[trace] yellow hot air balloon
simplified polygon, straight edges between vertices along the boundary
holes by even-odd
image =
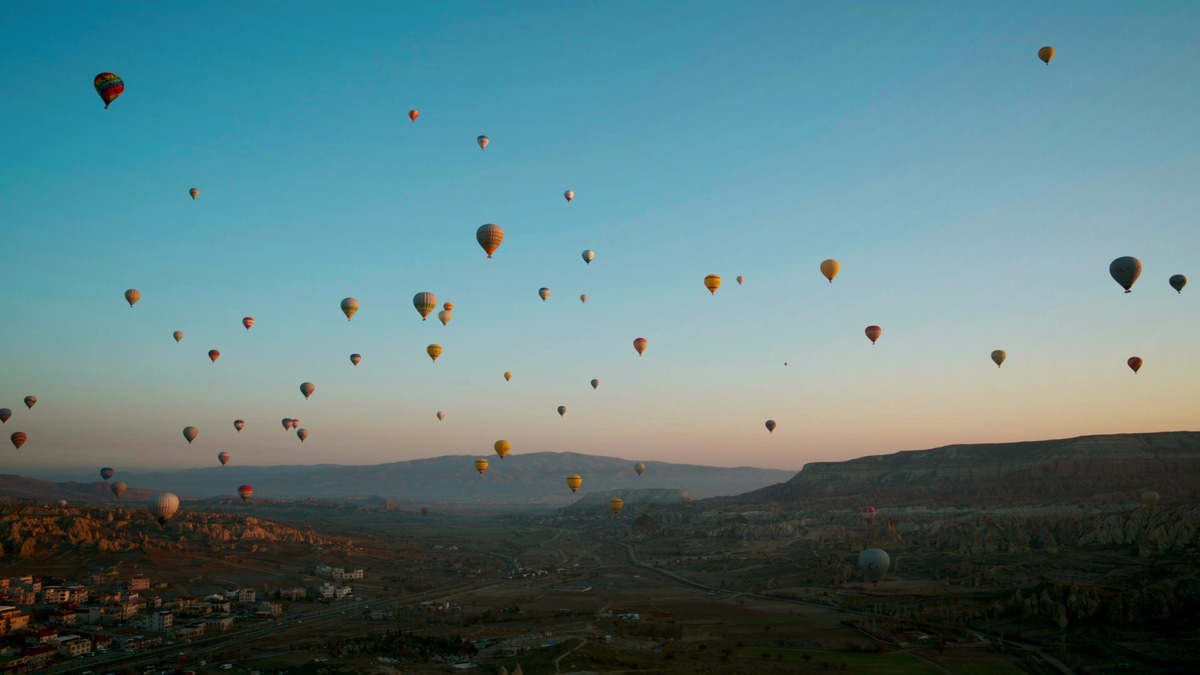
[[[507,454],[508,454],[512,447],[510,442],[506,440],[497,440],[494,444],[494,452],[503,460]]]
[[[711,294],[715,294],[716,290],[720,287],[722,281],[720,276],[715,274],[709,274],[704,279],[704,284]]]
[[[566,483],[573,493],[575,493],[582,483],[582,479],[580,475],[576,474],[566,476]]]
[[[452,312],[454,309],[454,304],[450,302],[445,302],[443,305],[443,310],[447,311],[448,312]]]
[[[1154,509],[1160,501],[1160,494],[1154,491],[1146,491],[1141,495],[1143,504],[1147,509]]]
[[[479,458],[474,460],[474,467],[480,475],[484,474],[490,464],[486,458]]]
[[[1003,350],[996,350],[991,353],[991,358],[998,368],[1001,366],[1006,359],[1006,352]]]
[[[341,309],[346,316],[348,321],[352,319],[359,309],[359,301],[352,297],[347,297],[340,302]]]
[[[615,516],[619,514],[623,508],[624,502],[622,498],[615,497],[609,500],[609,507]]]
[[[131,308],[139,301],[141,296],[140,292],[136,289],[131,288],[125,292],[124,296],[128,303]]]
[[[426,320],[428,315],[437,307],[437,300],[436,295],[431,292],[420,292],[415,295],[413,299],[414,306],[421,315],[423,320]]]
[[[430,344],[427,348],[427,353],[434,362],[435,362],[442,352],[442,347],[437,344]]]
[[[503,375],[503,376],[506,381],[510,381],[513,375],[511,371],[506,371]]]
[[[1038,50],[1038,58],[1048,65],[1055,55],[1055,49],[1051,46],[1045,46]]]
[[[634,465],[634,470],[639,476],[642,475],[645,470],[645,463],[639,462]]]
[[[840,271],[840,263],[835,259],[826,259],[820,265],[820,269],[822,273],[828,280],[831,284]]]

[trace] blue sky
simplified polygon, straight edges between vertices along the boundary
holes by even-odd
[[[1196,428],[1196,287],[1177,295],[1165,281],[1176,272],[1199,279],[1196,175],[1200,7],[1192,3],[522,3],[513,8],[488,3],[166,3],[115,3],[10,3],[0,24],[8,135],[0,167],[0,226],[6,259],[0,270],[0,404],[16,413],[2,430],[28,432],[31,440],[8,458],[11,469],[98,464],[141,468],[207,466],[224,449],[240,464],[385,462],[444,454],[486,454],[499,437],[521,452],[567,450],[640,459],[799,469],[804,463],[944,444]],[[1108,262],[1120,255],[1139,256],[1146,270],[1130,296],[1107,277]],[[450,325],[421,320],[410,301],[421,290],[457,305]],[[121,75],[127,91],[106,111],[91,84],[103,70]],[[508,237],[491,261],[474,242],[475,228],[500,223]],[[312,436],[302,445],[279,427],[281,417],[299,417]],[[817,269],[829,256],[841,260],[843,273],[830,286]],[[337,308],[346,295],[361,300],[361,312],[348,324]],[[714,297],[702,285],[710,272],[726,280]],[[862,333],[868,323],[885,329],[873,348]],[[1046,43],[1058,50],[1048,68],[1035,55]],[[1136,377],[1124,364],[1135,353],[1147,362]],[[144,295],[132,310],[121,297],[132,286]],[[436,364],[424,354],[431,341],[446,349]],[[179,432],[189,424],[202,432],[190,447]],[[988,358],[993,348],[1009,351],[999,371]],[[651,341],[640,359],[630,343],[640,335]],[[302,380],[317,384],[311,401],[297,391]]]

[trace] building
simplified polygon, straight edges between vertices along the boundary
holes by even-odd
[[[140,635],[135,635],[125,639],[121,643],[124,649],[130,652],[138,652],[160,646],[162,643],[162,637],[147,637]]]
[[[211,616],[204,619],[205,631],[209,633],[218,632],[223,632],[229,630],[233,627],[233,619],[232,615],[226,614],[218,616]]]
[[[28,658],[28,663],[33,664],[38,664],[47,662],[52,660],[57,656],[57,651],[55,647],[48,644],[34,647],[30,647],[23,650],[21,654]]]
[[[238,603],[252,603],[256,602],[256,591],[253,589],[248,589],[244,588],[238,590],[236,597]]]
[[[318,588],[318,594],[321,599],[330,600],[339,600],[352,594],[352,589],[348,586],[335,586],[334,584],[324,583]]]
[[[41,646],[48,644],[51,639],[58,636],[59,632],[55,629],[51,628],[40,628],[36,629],[30,628],[22,632],[24,639],[24,645],[29,648]]]
[[[48,586],[41,589],[41,601],[46,604],[60,604],[69,603],[70,593],[67,588],[59,586]]]
[[[22,614],[16,607],[10,606],[0,606],[0,635],[8,635],[13,633],[28,625],[30,617],[26,614]]]
[[[174,614],[168,610],[158,610],[147,614],[143,620],[142,624],[145,629],[150,631],[163,632],[170,630],[173,625]]]
[[[347,570],[343,568],[333,568],[332,573],[332,578],[336,580],[360,580],[364,578],[364,571],[360,568],[351,570]]]
[[[146,590],[150,590],[150,578],[140,575],[136,575],[128,582],[128,590],[133,591]]]
[[[179,639],[190,639],[200,637],[204,635],[205,625],[202,623],[198,623],[194,624],[190,624],[186,626],[182,626],[175,629],[175,637]]]
[[[307,596],[307,591],[303,588],[292,588],[290,589],[281,589],[279,592],[281,600],[292,601],[305,600]]]
[[[277,616],[282,614],[282,606],[280,603],[270,602],[260,602],[255,614],[267,616]]]
[[[78,616],[76,611],[68,608],[60,608],[51,612],[48,618],[48,622],[52,624],[63,625],[76,625]]]
[[[77,635],[61,635],[52,639],[49,644],[55,647],[57,653],[60,657],[69,658],[73,658],[92,650],[92,643],[90,639]]]

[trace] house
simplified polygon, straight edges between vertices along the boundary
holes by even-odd
[[[282,606],[280,603],[270,602],[260,602],[256,614],[270,616],[277,616],[282,614]]]
[[[46,604],[58,604],[69,603],[70,593],[67,588],[59,586],[48,586],[41,589],[41,601]]]
[[[209,616],[204,619],[205,630],[210,633],[217,632],[223,632],[229,630],[233,627],[233,615],[225,614],[218,616]]]
[[[4,653],[0,655],[0,672],[19,672],[28,664],[29,660],[28,656],[24,654],[12,653]]]
[[[77,635],[61,635],[50,640],[49,644],[55,647],[57,653],[60,657],[69,658],[73,658],[92,650],[92,644],[91,640],[85,637]]]
[[[36,647],[46,645],[53,638],[59,635],[58,629],[46,628],[28,629],[22,632],[24,639],[24,645],[27,647]]]
[[[348,586],[336,586],[333,584],[325,583],[320,586],[318,590],[318,594],[321,599],[330,600],[339,600],[352,594],[352,589]]]
[[[150,590],[150,578],[140,575],[135,575],[128,583],[128,590],[133,591],[146,590]]]
[[[146,630],[158,632],[164,632],[170,630],[173,624],[174,614],[168,610],[160,610],[148,613],[143,621],[143,626]]]
[[[177,639],[188,639],[197,638],[204,635],[205,626],[202,622],[176,628],[174,634]]]
[[[57,651],[55,647],[48,644],[32,647],[28,647],[21,652],[27,659],[30,664],[44,663],[52,660],[57,656]]]
[[[0,606],[0,635],[6,635],[11,634],[28,625],[30,617],[26,614],[22,614],[16,607],[10,606]]]
[[[305,600],[307,596],[307,591],[303,588],[292,588],[290,589],[281,589],[279,593],[282,600],[290,601]]]
[[[67,608],[60,608],[48,614],[48,622],[52,624],[63,625],[75,625],[77,622],[77,611]]]
[[[256,591],[253,589],[244,589],[238,589],[236,598],[238,603],[252,603],[256,602]]]
[[[124,649],[130,652],[138,652],[147,650],[162,645],[162,637],[146,637],[142,635],[133,635],[135,636],[123,639],[121,643]]]

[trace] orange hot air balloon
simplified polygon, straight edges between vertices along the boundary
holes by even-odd
[[[301,384],[300,383],[299,388],[301,392],[305,397],[307,399],[314,393],[315,389],[315,385],[310,382],[305,382]]]
[[[486,149],[491,140],[485,135],[481,135],[477,138],[477,142],[481,149],[482,150]]]
[[[840,263],[834,259],[826,259],[820,265],[820,269],[822,273],[828,280],[830,284],[840,271]]]
[[[355,367],[360,363],[362,358],[360,354],[355,353],[350,355],[350,360]]]
[[[510,442],[506,440],[499,440],[494,443],[494,450],[499,457],[503,460],[510,451],[512,446]]]
[[[582,483],[582,479],[580,475],[576,474],[573,474],[566,477],[566,482],[567,486],[571,489],[572,493],[575,493]]]
[[[624,502],[621,498],[615,497],[609,500],[609,507],[615,516],[619,514],[623,508]]]
[[[307,439],[309,435],[309,431],[305,428],[301,428],[297,430],[297,435],[302,443]]]
[[[218,460],[222,466],[226,465],[231,457],[230,453],[224,451],[219,453],[218,454]]]
[[[350,321],[359,309],[359,301],[352,297],[347,297],[341,301],[340,305],[341,309],[346,316],[348,321]]]
[[[248,485],[242,485],[238,487],[237,492],[244,503],[249,500],[254,492],[252,486]]]
[[[704,279],[704,285],[714,296],[716,291],[720,286],[722,281],[720,276],[715,274],[709,274]]]
[[[882,327],[875,325],[870,325],[865,329],[865,333],[873,345],[874,345],[881,335],[882,331]]]
[[[1055,55],[1055,49],[1051,46],[1045,46],[1038,50],[1038,58],[1048,65]]]
[[[247,316],[242,319],[242,323],[246,330],[248,330],[254,325],[254,321],[253,317]]]
[[[771,434],[777,426],[777,423],[773,420],[767,420],[765,424],[766,428]]]
[[[415,123],[419,116],[419,111],[416,109],[411,109],[408,113],[410,120]]]
[[[1143,364],[1143,359],[1139,357],[1135,356],[1129,358],[1127,362],[1128,366],[1132,369],[1135,374],[1139,371]]]
[[[183,429],[182,434],[190,445],[198,436],[198,429],[193,426],[188,426]]]
[[[505,381],[510,381],[513,375],[511,371],[507,371],[503,374]]]
[[[208,356],[213,363],[217,361],[220,356],[220,351],[213,349],[208,352]]]
[[[489,461],[485,458],[479,458],[474,460],[474,467],[480,475],[483,475],[489,465]]]
[[[646,349],[648,345],[648,339],[640,337],[633,341],[633,345],[639,356],[643,354]]]
[[[441,346],[437,344],[430,344],[427,348],[427,353],[434,362],[436,361],[443,351]]]
[[[176,342],[180,342],[183,339],[184,335],[183,331],[177,331],[174,331],[172,335]]]
[[[236,419],[233,424],[236,431],[239,432],[245,427],[245,421],[240,419]]]
[[[26,442],[28,437],[26,433],[22,432],[15,432],[10,436],[10,440],[15,447],[15,448],[20,449],[25,442]]]
[[[196,200],[200,193],[200,189],[192,187],[189,191],[189,193],[192,199]]]
[[[140,292],[136,289],[130,289],[126,290],[124,296],[128,303],[131,308],[139,301],[141,296]]]
[[[445,302],[443,305],[443,310],[448,312],[452,312],[454,309],[454,304],[450,302]]]
[[[505,234],[500,226],[493,224],[484,224],[478,228],[476,236],[479,244],[487,254],[487,258],[492,258],[493,254],[503,242]]]

